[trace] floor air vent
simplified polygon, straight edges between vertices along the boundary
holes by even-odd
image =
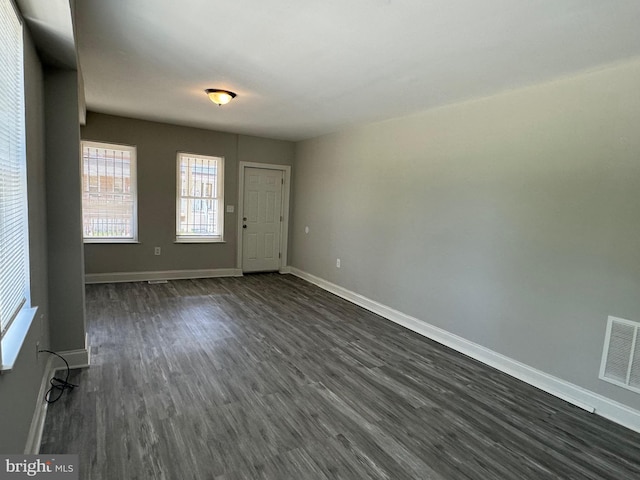
[[[608,320],[604,346],[599,378],[636,392],[640,393],[640,337],[639,333],[640,323],[609,316]]]

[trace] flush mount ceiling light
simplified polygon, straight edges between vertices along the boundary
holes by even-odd
[[[237,95],[230,91],[218,89],[206,89],[205,91],[212,102],[220,106],[229,103]]]

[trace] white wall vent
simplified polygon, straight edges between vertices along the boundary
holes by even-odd
[[[630,390],[640,393],[640,323],[610,316],[608,319],[599,378]]]

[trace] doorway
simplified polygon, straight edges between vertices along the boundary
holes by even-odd
[[[239,183],[238,266],[243,273],[275,271],[282,272],[287,263],[286,253],[287,249],[290,172],[290,166],[241,162]]]

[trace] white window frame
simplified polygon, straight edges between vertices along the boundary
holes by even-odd
[[[3,46],[3,51],[0,57],[0,103],[5,111],[9,113],[2,122],[5,132],[0,143],[0,184],[4,184],[0,188],[0,250],[2,261],[0,265],[0,330],[0,372],[5,373],[12,370],[38,308],[31,306],[30,281],[28,216],[28,202],[26,168],[23,31],[21,17],[11,0],[0,5],[0,14],[4,19],[0,33],[0,42]]]
[[[137,176],[137,146],[84,140],[81,143],[81,159],[82,191],[83,197],[82,201],[83,213],[83,237],[84,243],[138,243],[138,199]],[[84,152],[85,148],[94,148],[110,150],[116,150],[129,152],[130,156],[130,191],[129,193],[132,197],[133,208],[132,213],[131,235],[125,236],[85,236],[85,212],[84,197],[86,185],[84,179],[85,157]]]
[[[189,153],[187,152],[178,152],[176,163],[176,243],[220,243],[224,241],[224,157]],[[183,158],[192,158],[210,161],[213,160],[217,162],[216,179],[216,191],[217,195],[200,195],[196,196],[182,195],[182,181],[181,166]],[[211,234],[193,233],[182,232],[180,229],[181,219],[181,204],[183,199],[210,200],[217,203],[217,212],[216,219],[218,227],[218,231]]]

